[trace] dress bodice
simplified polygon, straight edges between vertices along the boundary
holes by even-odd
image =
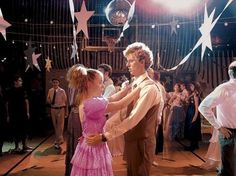
[[[93,134],[101,133],[103,130],[104,125],[106,121],[105,112],[108,103],[107,99],[106,99],[102,97],[96,97],[85,101],[83,111],[84,109],[84,120],[82,123],[83,135],[85,136]]]

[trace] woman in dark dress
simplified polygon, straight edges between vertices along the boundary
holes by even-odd
[[[199,148],[198,142],[200,141],[202,137],[201,134],[201,123],[200,114],[198,111],[198,107],[200,103],[200,98],[199,93],[196,89],[196,87],[193,83],[189,84],[189,90],[190,96],[189,96],[187,109],[185,123],[185,138],[189,140],[190,142],[190,146],[186,147],[185,150],[192,151]]]

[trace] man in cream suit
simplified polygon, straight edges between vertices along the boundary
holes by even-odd
[[[112,128],[110,128],[102,134],[93,136],[87,138],[87,144],[94,145],[102,141],[105,142],[110,140],[125,133],[125,149],[127,157],[127,176],[149,176],[152,163],[153,163],[155,152],[155,148],[156,138],[155,140],[156,131],[157,117],[161,100],[161,95],[160,91],[153,80],[148,77],[147,71],[153,63],[153,55],[151,51],[144,43],[137,42],[128,46],[124,52],[123,52],[127,62],[127,66],[130,73],[134,78],[133,87],[137,86],[142,88],[139,96],[138,100],[132,103],[128,108],[127,113],[127,117],[117,125]]]

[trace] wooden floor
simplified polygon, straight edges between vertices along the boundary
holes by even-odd
[[[39,138],[29,141],[29,143],[34,149],[33,151],[21,155],[17,154],[8,154],[9,149],[13,148],[12,144],[8,143],[4,144],[4,149],[5,153],[0,159],[0,175],[23,176],[63,176],[65,164],[64,165],[65,153],[65,142],[62,146],[62,150],[58,150],[54,149],[53,145],[53,136],[49,135],[48,137],[44,138]],[[158,164],[158,166],[153,166],[151,172],[151,176],[183,176],[187,175],[198,176],[211,176],[216,175],[216,170],[209,171],[201,170],[198,166],[202,164],[204,159],[208,144],[207,140],[203,140],[200,145],[200,149],[195,151],[194,153],[183,150],[183,145],[187,144],[185,141],[177,142],[173,142],[171,145],[172,147],[165,146],[164,152],[156,156],[155,155],[155,160]],[[113,164],[114,176],[126,176],[126,165],[121,156],[119,157],[113,157]]]

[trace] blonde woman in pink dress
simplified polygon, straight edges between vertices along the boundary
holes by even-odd
[[[82,136],[79,141],[75,151],[74,155],[71,160],[72,166],[71,176],[113,176],[112,165],[112,158],[108,148],[107,143],[102,143],[92,146],[87,145],[85,138],[92,135],[98,134],[103,132],[103,128],[105,124],[106,120],[105,113],[109,112],[116,111],[126,106],[134,100],[139,95],[140,88],[137,88],[130,93],[126,97],[124,96],[128,93],[129,89],[128,88],[123,91],[119,92],[107,99],[101,96],[104,88],[103,81],[103,77],[102,73],[97,70],[93,69],[88,69],[80,67],[74,71],[72,80],[79,91],[77,99],[77,104],[79,108],[80,119],[82,127]],[[125,97],[117,102],[117,97],[121,97]]]

